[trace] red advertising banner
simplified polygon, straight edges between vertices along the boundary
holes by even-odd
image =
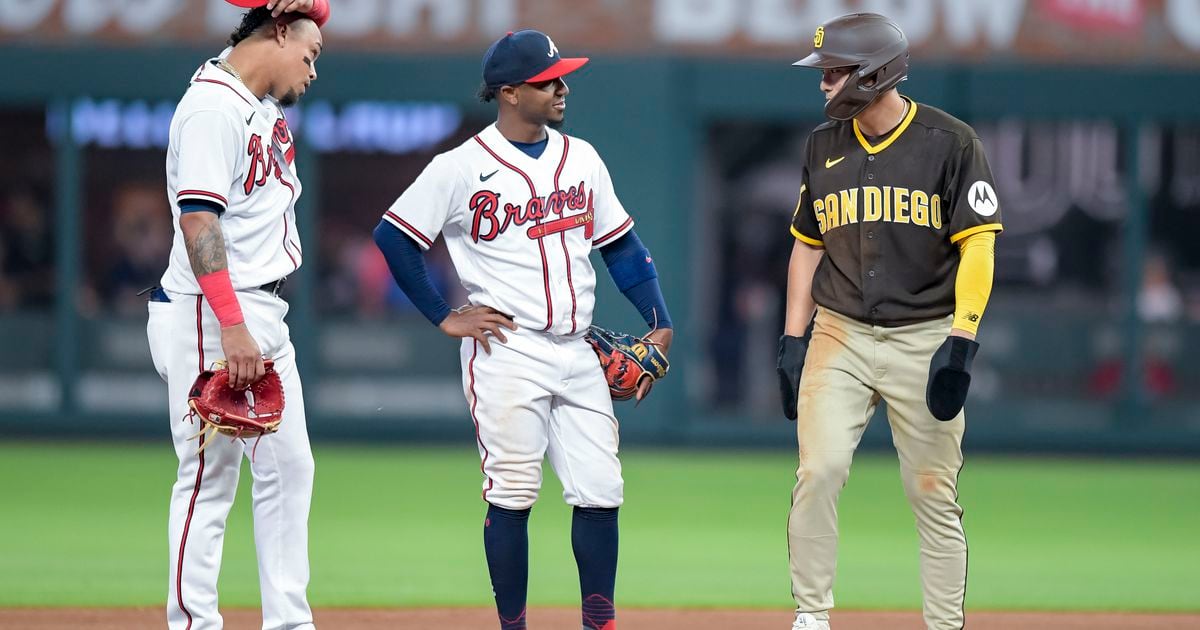
[[[550,33],[567,54],[614,53],[719,56],[796,57],[806,53],[817,23],[851,11],[876,11],[893,17],[906,31],[917,57],[952,60],[1095,63],[1158,63],[1200,65],[1200,0],[417,0],[332,0],[332,18],[325,27],[327,44],[335,48],[421,52],[480,51],[505,31],[533,27]],[[241,11],[222,0],[0,0],[0,42],[57,45],[88,43],[127,45],[180,43],[220,45],[236,25]]]

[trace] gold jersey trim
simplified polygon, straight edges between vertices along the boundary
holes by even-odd
[[[823,241],[810,238],[800,232],[793,226],[789,229],[795,238],[813,247],[824,247]]]
[[[884,150],[903,134],[914,118],[918,108],[917,103],[907,96],[902,96],[910,105],[909,111],[905,116],[899,126],[884,140],[876,145],[871,145],[862,132],[856,119],[852,121],[854,132],[861,146],[866,150],[868,154],[876,154]]]
[[[990,223],[972,227],[961,231],[951,236],[950,243],[957,243],[962,240],[975,234],[988,231],[1001,232],[1004,227],[998,223]]]

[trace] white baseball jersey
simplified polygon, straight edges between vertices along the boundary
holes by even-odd
[[[548,143],[542,155],[536,160],[512,145],[493,124],[452,150],[437,156],[383,216],[426,249],[432,246],[439,233],[444,234],[452,261],[472,304],[485,305],[512,316],[520,329],[545,331],[557,335],[583,334],[592,321],[596,276],[588,257],[591,249],[614,241],[631,229],[634,223],[616,196],[608,170],[593,147],[585,141],[547,129]]]
[[[168,194],[176,228],[169,265],[161,281],[162,288],[179,293],[196,294],[202,293],[192,271],[179,221],[181,204],[193,199],[217,203],[224,211],[220,217],[231,281],[235,290],[253,288],[280,279],[299,268],[302,257],[294,207],[302,191],[294,166],[295,150],[291,133],[279,104],[270,98],[259,100],[241,82],[209,61],[199,68],[177,108],[171,122],[166,167]]]

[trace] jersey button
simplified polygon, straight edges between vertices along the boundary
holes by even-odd
[[[869,155],[867,159],[869,160],[867,161],[873,161],[875,160],[875,156],[873,155]]]
[[[869,270],[868,272],[868,276],[873,278],[877,275],[876,274],[875,270]]]
[[[872,239],[874,238],[874,234],[873,231],[868,231],[866,235],[868,239]]]
[[[867,177],[868,180],[872,180],[874,179],[874,175],[872,173],[868,173],[866,177]]]

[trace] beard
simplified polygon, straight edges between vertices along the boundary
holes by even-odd
[[[294,90],[289,90],[288,92],[278,99],[280,104],[284,107],[290,107],[296,104],[300,100],[300,95]]]
[[[556,120],[550,120],[546,123],[549,128],[556,130],[560,130],[563,126],[565,122],[565,116]]]

